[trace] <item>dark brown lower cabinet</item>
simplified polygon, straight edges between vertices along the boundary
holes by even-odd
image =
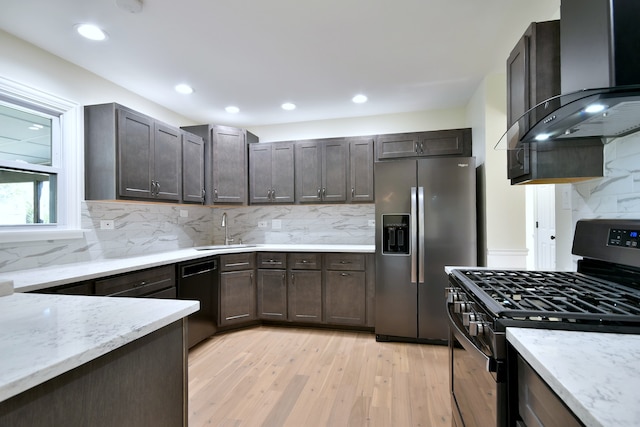
[[[188,413],[186,333],[183,319],[158,330],[0,403],[0,425],[16,427],[47,426],[83,426],[102,427],[123,426],[186,427]]]
[[[285,270],[279,270],[259,269],[257,273],[257,296],[258,318],[266,320],[287,321],[287,274]]]
[[[310,323],[322,323],[322,272],[319,270],[289,270],[288,295],[288,317],[290,321]]]
[[[339,324],[364,326],[366,323],[366,284],[364,271],[326,271],[325,298],[325,322],[333,324]]]
[[[228,326],[236,324],[248,322],[256,319],[256,292],[255,279],[253,270],[247,270],[243,271],[227,272],[220,274],[220,313],[219,326]]]
[[[518,409],[522,422],[519,424],[525,427],[536,427],[540,426],[549,427],[579,427],[583,425],[555,393],[522,357],[518,355],[518,361],[517,365],[518,373]]]

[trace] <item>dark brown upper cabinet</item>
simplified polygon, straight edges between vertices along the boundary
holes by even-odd
[[[205,142],[205,203],[209,205],[214,204],[248,204],[248,163],[247,144],[258,142],[258,137],[245,130],[232,127],[215,125],[196,125],[182,128],[203,138]]]
[[[116,103],[85,106],[85,199],[90,200],[112,200],[116,199],[180,201],[182,196],[182,131]]]

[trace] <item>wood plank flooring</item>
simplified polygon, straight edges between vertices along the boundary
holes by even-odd
[[[261,326],[215,336],[193,348],[189,354],[189,427],[210,426],[395,426],[451,427],[447,347],[401,343],[378,343],[372,333],[299,328]]]

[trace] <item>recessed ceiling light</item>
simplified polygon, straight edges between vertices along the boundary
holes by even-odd
[[[106,39],[107,37],[106,33],[98,27],[92,24],[80,24],[76,26],[76,30],[79,34],[88,39],[96,41],[101,41]]]
[[[363,103],[367,102],[368,99],[366,95],[360,94],[353,96],[352,101],[355,103]]]
[[[175,86],[175,90],[179,93],[184,94],[189,94],[193,93],[193,88],[190,86],[186,84],[179,84]]]
[[[281,106],[282,109],[287,110],[294,110],[296,107],[296,105],[292,103],[286,102],[288,103],[283,103]]]
[[[238,107],[234,106],[229,106],[225,108],[225,111],[229,113],[234,114],[239,113],[240,109]]]

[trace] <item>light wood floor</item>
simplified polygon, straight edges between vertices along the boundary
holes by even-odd
[[[216,336],[193,348],[189,354],[189,426],[334,426],[421,426],[430,427],[451,425],[447,348],[443,346],[397,343],[377,343],[372,333],[261,326]]]

